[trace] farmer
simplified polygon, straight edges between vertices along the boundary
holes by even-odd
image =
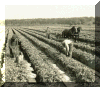
[[[12,38],[10,39],[9,44],[11,55],[14,56],[12,57],[16,59],[15,62],[19,63],[20,59],[19,58],[21,54],[20,48],[19,45],[20,45],[19,40],[16,34],[13,34]]]
[[[65,39],[62,43],[62,44],[64,47],[65,52],[66,56],[68,56],[72,58],[72,54],[73,46],[73,41],[68,39]]]
[[[50,38],[50,30],[48,26],[46,32],[46,36],[49,40]]]

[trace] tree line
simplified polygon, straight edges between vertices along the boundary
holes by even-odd
[[[9,20],[5,20],[5,25],[30,25],[43,24],[62,24],[75,25],[85,24],[92,25],[90,24],[95,24],[95,18],[93,17],[74,17],[72,18],[43,18],[29,19],[17,19]]]

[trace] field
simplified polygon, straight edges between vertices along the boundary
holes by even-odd
[[[5,27],[4,26],[0,26],[0,70],[1,68],[0,73],[0,87],[5,81],[5,59],[4,54],[5,56],[5,45],[4,47],[5,41]]]
[[[100,57],[99,45],[98,45],[100,42],[98,37],[95,41],[95,28],[94,26],[85,26],[81,25],[82,29],[80,33],[80,37],[77,42],[74,43],[73,51],[73,55],[72,58],[68,57],[66,57],[65,52],[61,43],[61,40],[56,38],[55,35],[55,33],[60,33],[65,29],[69,29],[72,27],[67,25],[61,25],[55,24],[49,25],[50,24],[46,25],[28,26],[6,26],[6,34],[5,32],[6,38],[6,54],[7,62],[10,62],[5,65],[7,66],[6,73],[6,81],[16,82],[30,82],[29,80],[31,80],[31,82],[42,82],[46,83],[46,85],[49,85],[45,82],[63,82],[59,84],[59,87],[62,86],[62,87],[66,85],[68,86],[68,83],[65,82],[71,82],[75,83],[76,87],[81,85],[77,83],[81,82],[96,82],[96,84],[94,83],[90,83],[89,85],[96,85],[99,84],[100,78],[100,67],[99,69],[100,63]],[[24,58],[23,62],[21,65],[21,72],[23,73],[18,72],[20,71],[20,67],[16,67],[16,63],[13,62],[15,60],[12,58],[10,58],[9,41],[9,40],[14,33],[17,35],[21,43],[20,48],[21,46],[21,51],[23,52]],[[46,38],[46,34],[45,31],[48,26],[50,27],[51,33],[51,38],[49,39]],[[25,66],[25,62],[27,64],[32,64],[28,68],[31,68],[35,71],[31,73],[31,69],[30,71],[29,69],[27,73],[27,68],[23,66]],[[31,78],[28,76],[25,75],[29,73],[37,75],[36,76],[36,78]],[[97,48],[99,49],[95,49],[95,42],[97,43]],[[14,77],[15,73],[19,73],[17,77],[16,75],[14,79]],[[88,84],[87,83],[83,83],[83,85],[88,85]],[[11,74],[11,79],[9,79],[9,75]],[[22,79],[18,79],[19,76],[19,74]],[[53,84],[53,86],[58,86],[57,84]],[[11,65],[11,62],[13,64],[13,68]],[[99,36],[99,31],[97,31],[97,32]],[[18,70],[15,72],[16,68]]]

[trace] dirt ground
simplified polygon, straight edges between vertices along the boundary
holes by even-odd
[[[5,76],[6,82],[37,82],[35,80],[36,74],[32,73],[33,70],[34,72],[33,68],[32,68],[30,63],[29,63],[25,60],[24,59],[21,63],[17,64],[15,61],[15,58],[6,58],[6,65],[5,63],[6,69],[6,73],[5,71],[6,77]]]

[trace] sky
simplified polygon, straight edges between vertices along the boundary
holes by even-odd
[[[2,0],[2,3],[0,3],[0,20],[11,19],[20,19],[35,18],[59,18],[74,17],[81,17],[86,16],[90,17],[90,16],[94,17],[95,15],[95,5],[100,1],[98,0],[90,0],[92,1],[88,0],[48,0],[50,1],[46,0],[15,0],[17,1],[13,0]]]
[[[8,5],[10,6],[6,5],[5,8],[5,19],[18,19],[33,18],[58,18],[73,17],[77,17],[90,16],[88,17],[93,16],[94,18],[95,14],[95,6],[93,5],[84,5],[86,6],[78,5]]]

